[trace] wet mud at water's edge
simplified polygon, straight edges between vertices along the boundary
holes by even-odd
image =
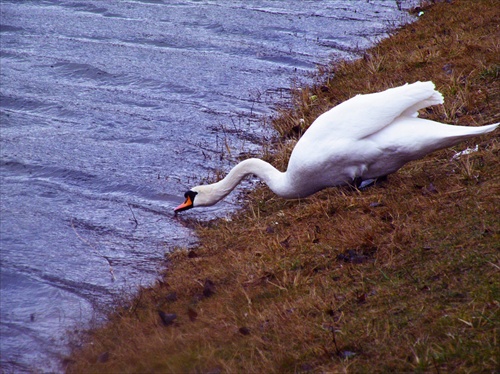
[[[0,33],[1,213],[0,218],[1,262],[0,345],[2,370],[7,372],[60,371],[60,357],[66,352],[66,330],[84,326],[105,306],[141,285],[151,284],[162,266],[165,252],[176,246],[193,244],[192,233],[172,217],[172,208],[179,203],[186,188],[199,183],[216,168],[227,170],[241,152],[253,152],[268,138],[258,121],[261,116],[271,114],[272,105],[286,97],[292,78],[302,79],[318,65],[327,63],[332,56],[353,57],[352,52],[370,45],[390,27],[411,20],[395,1],[235,1],[181,1],[173,3],[158,1],[88,2],[51,0],[23,2],[3,1],[0,10]],[[193,213],[198,220],[226,214],[236,207],[235,194],[217,206]]]

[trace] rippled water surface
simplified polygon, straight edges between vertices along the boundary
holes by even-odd
[[[286,96],[292,79],[303,77],[332,56],[352,57],[352,51],[367,47],[390,27],[410,20],[397,6],[409,7],[409,2],[376,0],[342,1],[223,1],[45,1],[0,1],[0,38],[1,203],[0,228],[1,261],[0,346],[2,371],[9,372],[61,370],[60,359],[67,350],[66,331],[86,325],[103,306],[109,306],[118,294],[133,292],[137,286],[151,284],[163,263],[164,253],[175,246],[193,244],[192,233],[172,216],[172,208],[182,201],[183,192],[218,168],[227,169],[239,152],[253,152],[266,137],[257,118],[271,114],[271,106]],[[187,213],[190,217],[205,219],[226,214],[237,205],[234,197],[212,208]]]

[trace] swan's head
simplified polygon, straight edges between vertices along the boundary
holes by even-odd
[[[212,185],[206,185],[204,186],[198,186],[194,187],[188,191],[184,194],[185,200],[181,205],[177,206],[174,210],[175,213],[186,210],[196,207],[203,206],[208,206],[213,205],[219,201],[221,197],[217,196]]]

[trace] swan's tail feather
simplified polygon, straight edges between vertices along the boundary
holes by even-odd
[[[499,123],[475,127],[467,126],[455,126],[458,128],[462,128],[466,129],[467,135],[474,136],[488,133],[493,131],[500,125],[500,121]]]
[[[488,133],[494,131],[500,124],[500,122],[497,123],[483,126],[480,127],[484,130],[483,131],[482,133]]]
[[[453,146],[463,141],[473,137],[483,135],[493,131],[498,127],[500,123],[496,123],[488,125],[475,127],[469,126],[458,126],[446,125],[448,134],[446,136],[443,132],[440,142],[439,140],[439,149],[448,147]]]

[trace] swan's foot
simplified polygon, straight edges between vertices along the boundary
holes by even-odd
[[[387,180],[387,175],[381,177],[366,179],[364,180],[360,177],[355,177],[351,185],[354,188],[361,190],[363,190],[369,187],[373,186],[379,182],[382,182]]]
[[[363,180],[362,178],[358,176],[359,177],[355,177],[350,184],[350,188],[351,187],[354,189],[358,189],[363,182]]]
[[[361,190],[372,186],[376,184],[377,179],[375,178],[372,179],[368,179],[361,181],[361,182],[357,188]]]

